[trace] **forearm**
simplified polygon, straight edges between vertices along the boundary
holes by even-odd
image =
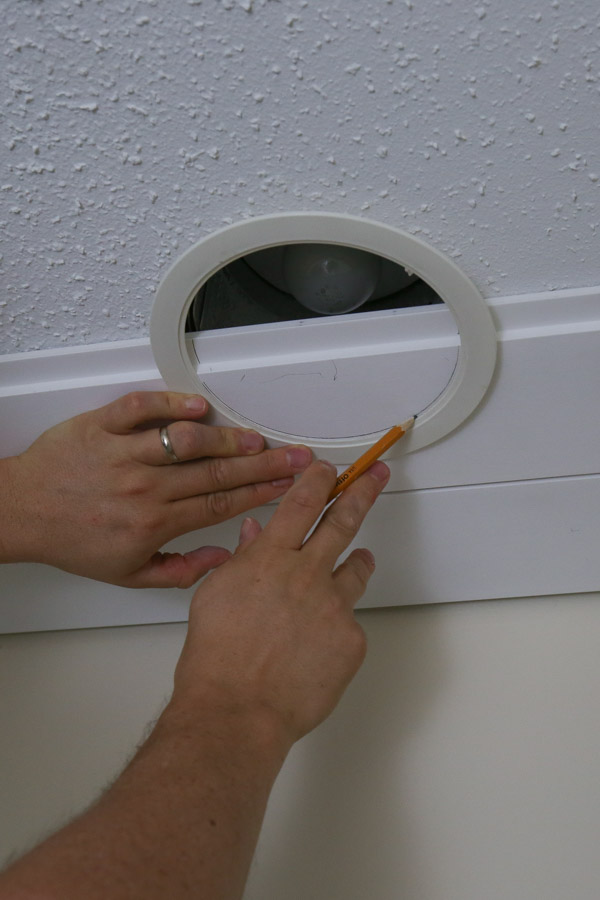
[[[208,710],[177,710],[170,704],[153,733],[120,778],[95,806],[10,868],[0,880],[0,898],[22,898],[26,900],[122,900],[144,896],[144,900],[196,898],[211,900],[237,900],[241,897],[270,790],[288,749],[267,716]]]

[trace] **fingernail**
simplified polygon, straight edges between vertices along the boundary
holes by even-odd
[[[369,472],[377,481],[385,483],[389,479],[390,475],[390,470],[386,464],[381,461],[377,461],[369,468]]]
[[[254,527],[254,521],[252,517],[246,517],[243,521],[240,530],[240,542],[246,541],[251,535],[253,531]]]
[[[241,437],[241,444],[243,449],[250,452],[262,450],[264,443],[262,436],[256,432],[252,431],[243,431]]]
[[[272,486],[276,488],[282,488],[286,489],[290,487],[294,484],[294,477],[285,477],[287,478],[282,478],[274,480],[271,483]]]
[[[204,412],[207,408],[207,401],[203,397],[194,396],[186,398],[185,403],[186,408],[193,411],[198,412]]]
[[[286,459],[289,465],[297,469],[304,469],[309,465],[312,459],[312,453],[307,447],[301,446],[294,446],[288,448],[286,452]]]

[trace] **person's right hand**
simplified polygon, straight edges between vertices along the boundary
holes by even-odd
[[[0,897],[95,898],[114,897],[181,898],[193,896],[241,899],[271,787],[291,744],[321,722],[331,711],[364,658],[366,639],[352,612],[374,568],[369,551],[355,549],[339,567],[336,559],[347,547],[390,473],[379,461],[333,503],[309,538],[305,538],[322,512],[337,476],[334,467],[314,462],[286,495],[263,532],[254,520],[246,519],[237,553],[208,576],[193,598],[187,638],[176,670],[173,696],[146,742],[108,792],[85,813],[0,876]]]
[[[337,475],[329,463],[314,462],[287,493],[262,533],[255,520],[245,519],[240,546],[232,558],[210,574],[198,588],[191,605],[188,635],[177,667],[171,709],[193,717],[194,711],[214,722],[213,716],[237,716],[241,727],[254,717],[274,724],[283,753],[296,740],[318,725],[332,711],[363,659],[367,648],[364,634],[352,613],[374,569],[373,555],[366,549],[356,549],[336,568],[336,561],[358,532],[363,519],[390,476],[385,463],[377,462],[331,505],[309,538],[305,539],[324,509]]]

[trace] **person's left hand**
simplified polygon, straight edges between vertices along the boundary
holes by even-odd
[[[228,550],[218,547],[202,547],[183,555],[158,552],[168,541],[184,533],[223,521],[279,497],[293,484],[293,476],[304,470],[312,460],[311,450],[299,446],[265,450],[262,436],[251,430],[205,426],[197,422],[209,409],[204,398],[171,392],[136,392],[50,428],[21,455],[2,461],[12,502],[0,531],[1,558],[5,561],[38,561],[101,581],[133,587],[188,587],[208,571],[231,557]],[[160,440],[158,426],[167,423],[171,445],[179,461],[173,464]]]

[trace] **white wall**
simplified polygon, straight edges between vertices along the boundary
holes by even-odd
[[[0,353],[145,335],[154,289],[170,262],[191,243],[217,227],[241,217],[277,211],[313,209],[361,214],[417,233],[457,260],[486,296],[597,285],[597,228],[600,221],[599,54],[597,0],[477,0],[213,0],[2,0],[0,40],[8,87],[4,101],[0,221],[7,238],[5,287],[0,302]]]
[[[381,900],[596,900],[600,881],[600,712],[598,700],[600,677],[600,594],[532,599],[360,612],[370,642],[366,663],[331,719],[294,749],[276,785],[246,899]],[[183,639],[183,625],[18,636],[0,639],[0,773],[0,855],[19,850],[90,801],[121,766],[170,691],[171,673]]]

